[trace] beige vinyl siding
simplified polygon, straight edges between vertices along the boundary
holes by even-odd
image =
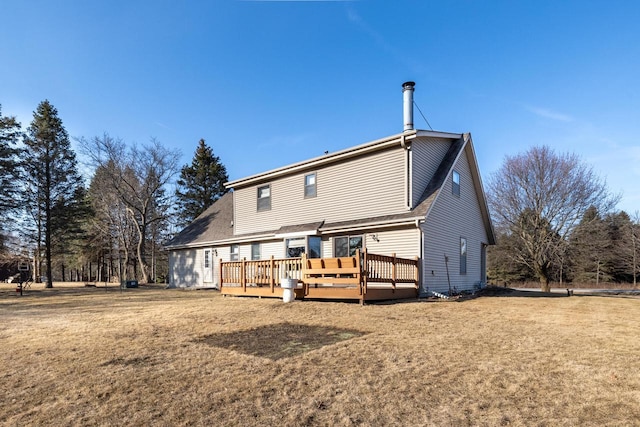
[[[276,230],[282,226],[308,223],[319,221],[343,221],[405,212],[405,154],[401,147],[394,148],[351,159],[341,163],[332,164],[318,169],[302,171],[293,175],[283,177],[271,182],[271,210],[257,212],[257,187],[267,183],[234,190],[235,216],[235,234]],[[312,172],[316,173],[317,196],[313,198],[304,198],[304,176]]]
[[[333,257],[333,238],[324,236],[322,238],[322,244],[321,253],[323,258],[329,258]]]
[[[449,259],[448,263],[451,286],[459,291],[473,288],[481,279],[481,253],[482,243],[486,243],[488,239],[482,218],[479,201],[474,189],[468,160],[465,151],[454,167],[460,174],[461,194],[459,198],[452,194],[451,181],[451,174],[447,179],[433,207],[422,227],[424,235],[424,251],[422,293],[429,291],[448,292],[447,274],[444,256],[447,255]],[[460,275],[460,237],[467,238],[467,271],[465,275]]]
[[[362,236],[364,239],[364,247],[371,253],[390,256],[394,253],[399,257],[412,258],[420,255],[420,229],[412,227],[402,229],[379,231],[353,231],[342,234],[336,234],[329,237],[323,237],[322,246],[322,256],[327,258],[334,257],[333,239],[336,237],[349,236]],[[378,241],[374,240],[373,235],[376,235]]]
[[[203,273],[202,269],[203,261],[202,257],[203,253],[203,249],[190,249],[188,250],[175,250],[170,252],[169,258],[170,272],[170,286],[179,288],[188,287],[193,287],[202,286],[203,282]]]
[[[278,240],[274,241],[270,241],[260,242],[261,246],[261,259],[268,259],[272,256],[277,259],[284,258],[285,254],[284,253],[284,244],[283,240]]]
[[[278,240],[262,241],[255,241],[260,244],[261,259],[268,259],[272,256],[275,258],[284,258],[284,241],[279,239]],[[253,242],[244,242],[242,243],[238,243],[239,251],[238,260],[246,259],[247,260],[251,260],[251,247]],[[229,261],[231,254],[231,244],[218,249],[218,254],[224,254],[223,261]]]
[[[412,199],[414,208],[419,201],[421,196],[447,152],[453,140],[438,138],[418,138],[411,143],[412,159],[412,172],[413,176],[412,193]]]
[[[414,226],[410,228],[379,232],[369,232],[365,234],[365,238],[367,251],[376,254],[391,256],[394,252],[397,257],[413,259],[416,256],[420,256],[420,230]],[[373,239],[374,233],[377,237],[378,241]]]

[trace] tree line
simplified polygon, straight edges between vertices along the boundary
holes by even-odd
[[[501,169],[490,176],[487,189],[489,204],[497,236],[497,245],[490,248],[488,256],[488,279],[499,284],[532,281],[539,281],[542,289],[548,291],[551,283],[585,283],[599,285],[605,283],[636,283],[640,270],[638,259],[640,236],[640,215],[636,212],[633,217],[623,211],[614,210],[621,196],[611,193],[602,179],[594,173],[593,169],[576,155],[569,153],[557,153],[548,146],[532,147],[525,153],[506,158]]]
[[[0,265],[9,268],[0,269],[0,274],[12,274],[11,266],[18,260],[30,260],[33,280],[46,282],[46,287],[53,287],[53,281],[121,281],[133,279],[146,283],[162,280],[168,273],[167,253],[161,251],[161,244],[176,230],[192,221],[225,192],[223,184],[228,180],[226,168],[202,138],[199,142],[192,163],[179,167],[180,152],[168,149],[155,139],[144,145],[128,144],[107,134],[90,138],[78,138],[80,153],[90,171],[88,176],[83,177],[69,136],[54,106],[47,99],[38,105],[30,125],[24,130],[15,117],[3,115],[0,105]]]

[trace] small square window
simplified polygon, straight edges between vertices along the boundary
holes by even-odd
[[[363,246],[363,236],[346,236],[342,237],[338,237],[334,238],[334,257],[342,257],[355,256],[357,250],[362,250]]]
[[[271,202],[270,185],[265,185],[267,186],[262,186],[257,188],[257,210],[262,211],[271,210]]]
[[[239,246],[236,244],[230,246],[230,260],[233,261],[237,261],[239,258]]]
[[[452,191],[453,195],[460,197],[460,174],[456,171],[454,170],[452,174]]]
[[[317,174],[313,173],[311,174],[305,175],[304,180],[305,180],[304,193],[304,197],[307,198],[312,198],[316,197],[317,193],[316,180],[316,175]]]

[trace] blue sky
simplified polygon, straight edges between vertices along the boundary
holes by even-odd
[[[548,144],[558,151],[579,153],[608,184],[611,191],[624,193],[619,208],[632,213],[640,209],[640,84],[640,1],[370,1],[66,1],[4,0],[0,9],[0,100],[3,115],[16,115],[26,128],[39,101],[50,99],[71,136],[89,138],[106,133],[132,143],[145,144],[152,137],[183,152],[183,163],[190,162],[199,139],[204,137],[234,179],[402,132],[402,82],[416,81],[415,100],[434,130],[472,133],[484,181],[501,166],[505,156],[520,153],[535,145]],[[415,127],[429,129],[416,110]]]

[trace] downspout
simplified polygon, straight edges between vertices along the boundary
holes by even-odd
[[[420,262],[419,266],[420,270],[420,284],[419,295],[420,297],[423,293],[426,294],[428,287],[426,286],[425,266],[424,252],[425,238],[424,231],[421,226],[422,221],[416,219],[416,225],[418,228],[420,235],[420,241],[419,256]]]

